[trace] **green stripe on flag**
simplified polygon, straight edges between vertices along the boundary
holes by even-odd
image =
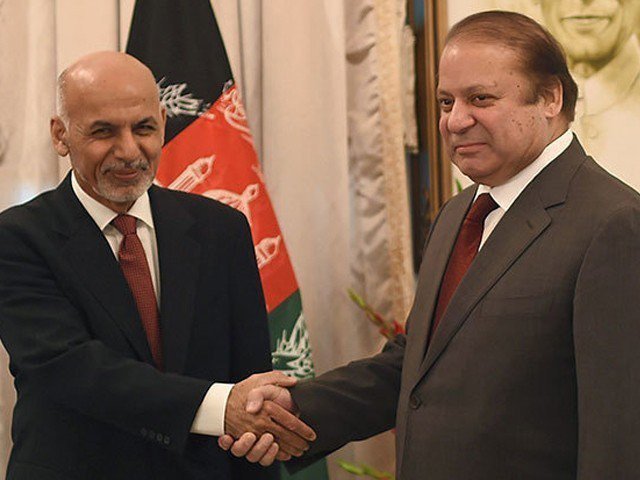
[[[269,327],[271,339],[272,360],[274,370],[278,370],[301,379],[314,378],[314,371],[307,328],[304,318],[299,290],[297,290],[269,314]]]
[[[324,480],[329,479],[326,461],[322,459],[299,471],[294,474],[289,474],[285,468],[281,468],[281,480]]]
[[[307,330],[302,309],[300,293],[298,289],[269,314],[269,321],[273,368],[300,379],[314,378],[314,371]],[[328,479],[327,462],[323,459],[292,475],[283,468],[281,470],[281,480],[317,480]]]

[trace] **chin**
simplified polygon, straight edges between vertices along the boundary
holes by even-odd
[[[483,177],[483,172],[476,168],[473,168],[473,166],[465,163],[466,162],[455,163],[455,164],[462,174],[469,178],[475,182],[479,179]],[[484,174],[486,175],[486,171]]]
[[[114,203],[121,204],[131,203],[134,202],[148,190],[152,182],[140,182],[134,185],[123,187],[110,185],[100,186],[98,192],[101,196]]]

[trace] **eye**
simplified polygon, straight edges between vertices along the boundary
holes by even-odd
[[[453,105],[453,100],[449,98],[445,97],[440,97],[442,98],[438,98],[438,102],[440,110],[444,112],[446,112],[450,111]]]
[[[494,99],[494,97],[490,95],[486,94],[477,94],[473,96],[472,101],[475,105],[480,106],[485,106],[491,103]]]
[[[156,131],[156,127],[154,125],[150,124],[143,124],[135,127],[135,132],[141,135],[148,135]]]
[[[105,138],[111,135],[112,133],[112,129],[107,127],[99,127],[97,128],[96,128],[91,131],[91,135],[94,137],[101,138]]]

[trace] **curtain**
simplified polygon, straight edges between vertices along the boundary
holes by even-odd
[[[55,105],[55,44],[50,40],[55,36],[54,5],[50,0],[2,0],[0,4],[0,92],[0,210],[26,200],[57,183],[57,161],[50,144],[48,122]],[[15,398],[12,379],[8,371],[8,358],[4,348],[0,350],[0,470],[5,471],[10,445],[11,414]]]
[[[287,242],[300,285],[317,373],[377,352],[385,341],[348,299],[346,292],[349,287],[361,294],[385,317],[404,321],[413,296],[414,282],[410,264],[411,255],[408,199],[403,137],[413,128],[403,102],[409,82],[404,60],[404,0],[326,0],[310,2],[213,0],[213,4],[234,71],[245,98],[249,119],[264,169],[268,187]],[[393,435],[389,433],[367,441],[351,444],[331,456],[329,465],[332,480],[354,478],[337,467],[336,459],[368,464],[384,470],[394,471]]]

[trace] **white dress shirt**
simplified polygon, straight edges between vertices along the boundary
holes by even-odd
[[[481,249],[489,236],[507,211],[532,180],[547,166],[568,148],[573,139],[573,134],[571,130],[567,131],[548,145],[534,161],[505,183],[495,187],[491,187],[484,185],[479,185],[474,200],[482,193],[489,193],[499,206],[485,218],[483,233],[479,249]]]
[[[160,307],[160,270],[155,229],[150,204],[149,196],[147,191],[135,201],[127,213],[136,218],[136,232],[143,246],[150,270],[152,281],[158,304]],[[214,383],[209,389],[196,413],[191,429],[195,433],[218,436],[224,434],[224,422],[227,399],[234,384]],[[117,260],[118,252],[123,236],[111,223],[118,214],[88,195],[80,186],[74,173],[72,173],[72,189],[78,199],[87,212],[101,230],[110,246]]]

